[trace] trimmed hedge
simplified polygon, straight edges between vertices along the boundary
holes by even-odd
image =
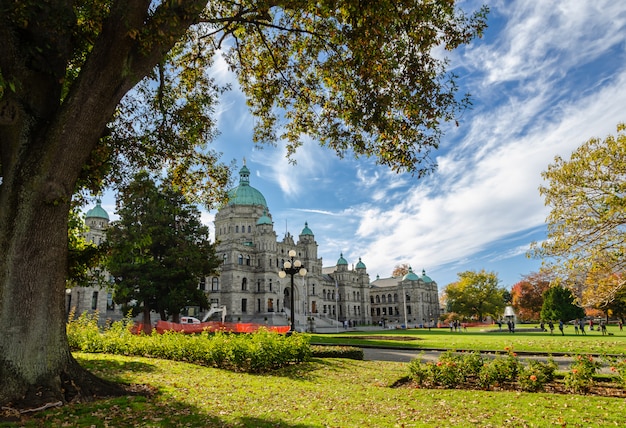
[[[339,346],[326,346],[312,345],[312,356],[319,358],[342,358],[358,360],[363,360],[364,356],[363,350],[357,347]]]
[[[70,349],[85,352],[143,356],[189,362],[241,372],[258,373],[274,370],[287,365],[308,361],[311,357],[312,353],[308,335],[298,333],[287,336],[261,329],[252,334],[212,333],[193,335],[171,332],[165,334],[135,335],[130,332],[131,323],[127,320],[113,323],[100,330],[97,324],[98,315],[85,313],[76,319],[71,317],[67,325],[67,333]]]

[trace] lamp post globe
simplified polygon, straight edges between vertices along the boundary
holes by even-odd
[[[290,334],[296,331],[295,326],[295,296],[294,275],[298,274],[303,277],[307,274],[307,270],[303,266],[301,261],[296,259],[296,250],[290,250],[288,254],[290,259],[283,263],[283,269],[277,273],[281,279],[289,275],[290,277],[291,290],[290,297],[290,329],[289,334]]]

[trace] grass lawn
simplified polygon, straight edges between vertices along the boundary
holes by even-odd
[[[615,354],[626,354],[626,331],[619,331],[618,326],[609,326],[608,331],[614,335],[602,336],[598,331],[586,331],[587,335],[575,335],[572,326],[566,326],[564,337],[556,328],[553,337],[549,332],[531,331],[519,331],[525,329],[539,327],[534,325],[518,325],[517,333],[511,334],[503,328],[502,332],[489,332],[483,327],[474,327],[462,332],[452,332],[448,329],[440,328],[429,331],[425,329],[387,330],[361,332],[355,331],[341,332],[337,334],[313,334],[311,342],[317,344],[342,344],[358,346],[372,345],[413,348],[429,348],[461,350],[488,350],[503,351],[505,347],[512,348],[516,351],[524,351],[570,353]]]
[[[407,375],[407,364],[333,359],[316,359],[312,362],[283,369],[267,375],[251,375],[204,367],[186,363],[146,358],[76,353],[79,362],[101,376],[123,382],[149,384],[159,390],[153,397],[125,397],[69,406],[36,414],[17,425],[1,425],[32,427],[204,427],[354,427],[535,426],[599,427],[604,426],[623,426],[626,401],[620,398],[534,393],[392,388],[393,383]]]

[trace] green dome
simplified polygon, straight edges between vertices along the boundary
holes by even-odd
[[[402,281],[418,281],[419,279],[419,277],[413,272],[411,267],[409,267],[409,271],[408,272],[402,279]]]
[[[101,206],[101,200],[97,198],[96,202],[96,206],[88,211],[87,210],[86,217],[87,218],[99,218],[106,219],[108,222],[109,218],[108,214]]]
[[[264,210],[264,212],[262,216],[257,220],[256,224],[259,225],[267,224],[271,225],[273,224],[271,219],[267,214],[267,210]]]
[[[426,274],[424,269],[422,272],[421,280],[425,283],[430,283],[434,281],[429,277]]]
[[[336,265],[338,266],[341,265],[348,265],[348,262],[343,258],[343,254],[341,252],[340,254],[340,258],[338,260]]]
[[[301,235],[306,235],[313,236],[313,233],[309,227],[307,222],[305,222],[305,226],[301,233]]]
[[[267,208],[267,204],[263,195],[256,189],[249,185],[249,178],[250,172],[245,163],[239,172],[240,176],[240,180],[239,185],[228,192],[228,205],[260,205]]]
[[[359,261],[356,266],[357,269],[366,269],[366,265],[362,262],[361,258],[359,256]]]

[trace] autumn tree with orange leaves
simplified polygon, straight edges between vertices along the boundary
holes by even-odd
[[[522,280],[515,284],[511,289],[512,301],[512,305],[519,319],[524,320],[539,320],[540,314],[543,303],[543,294],[549,288],[553,275],[549,271],[545,271],[533,272],[522,277]]]

